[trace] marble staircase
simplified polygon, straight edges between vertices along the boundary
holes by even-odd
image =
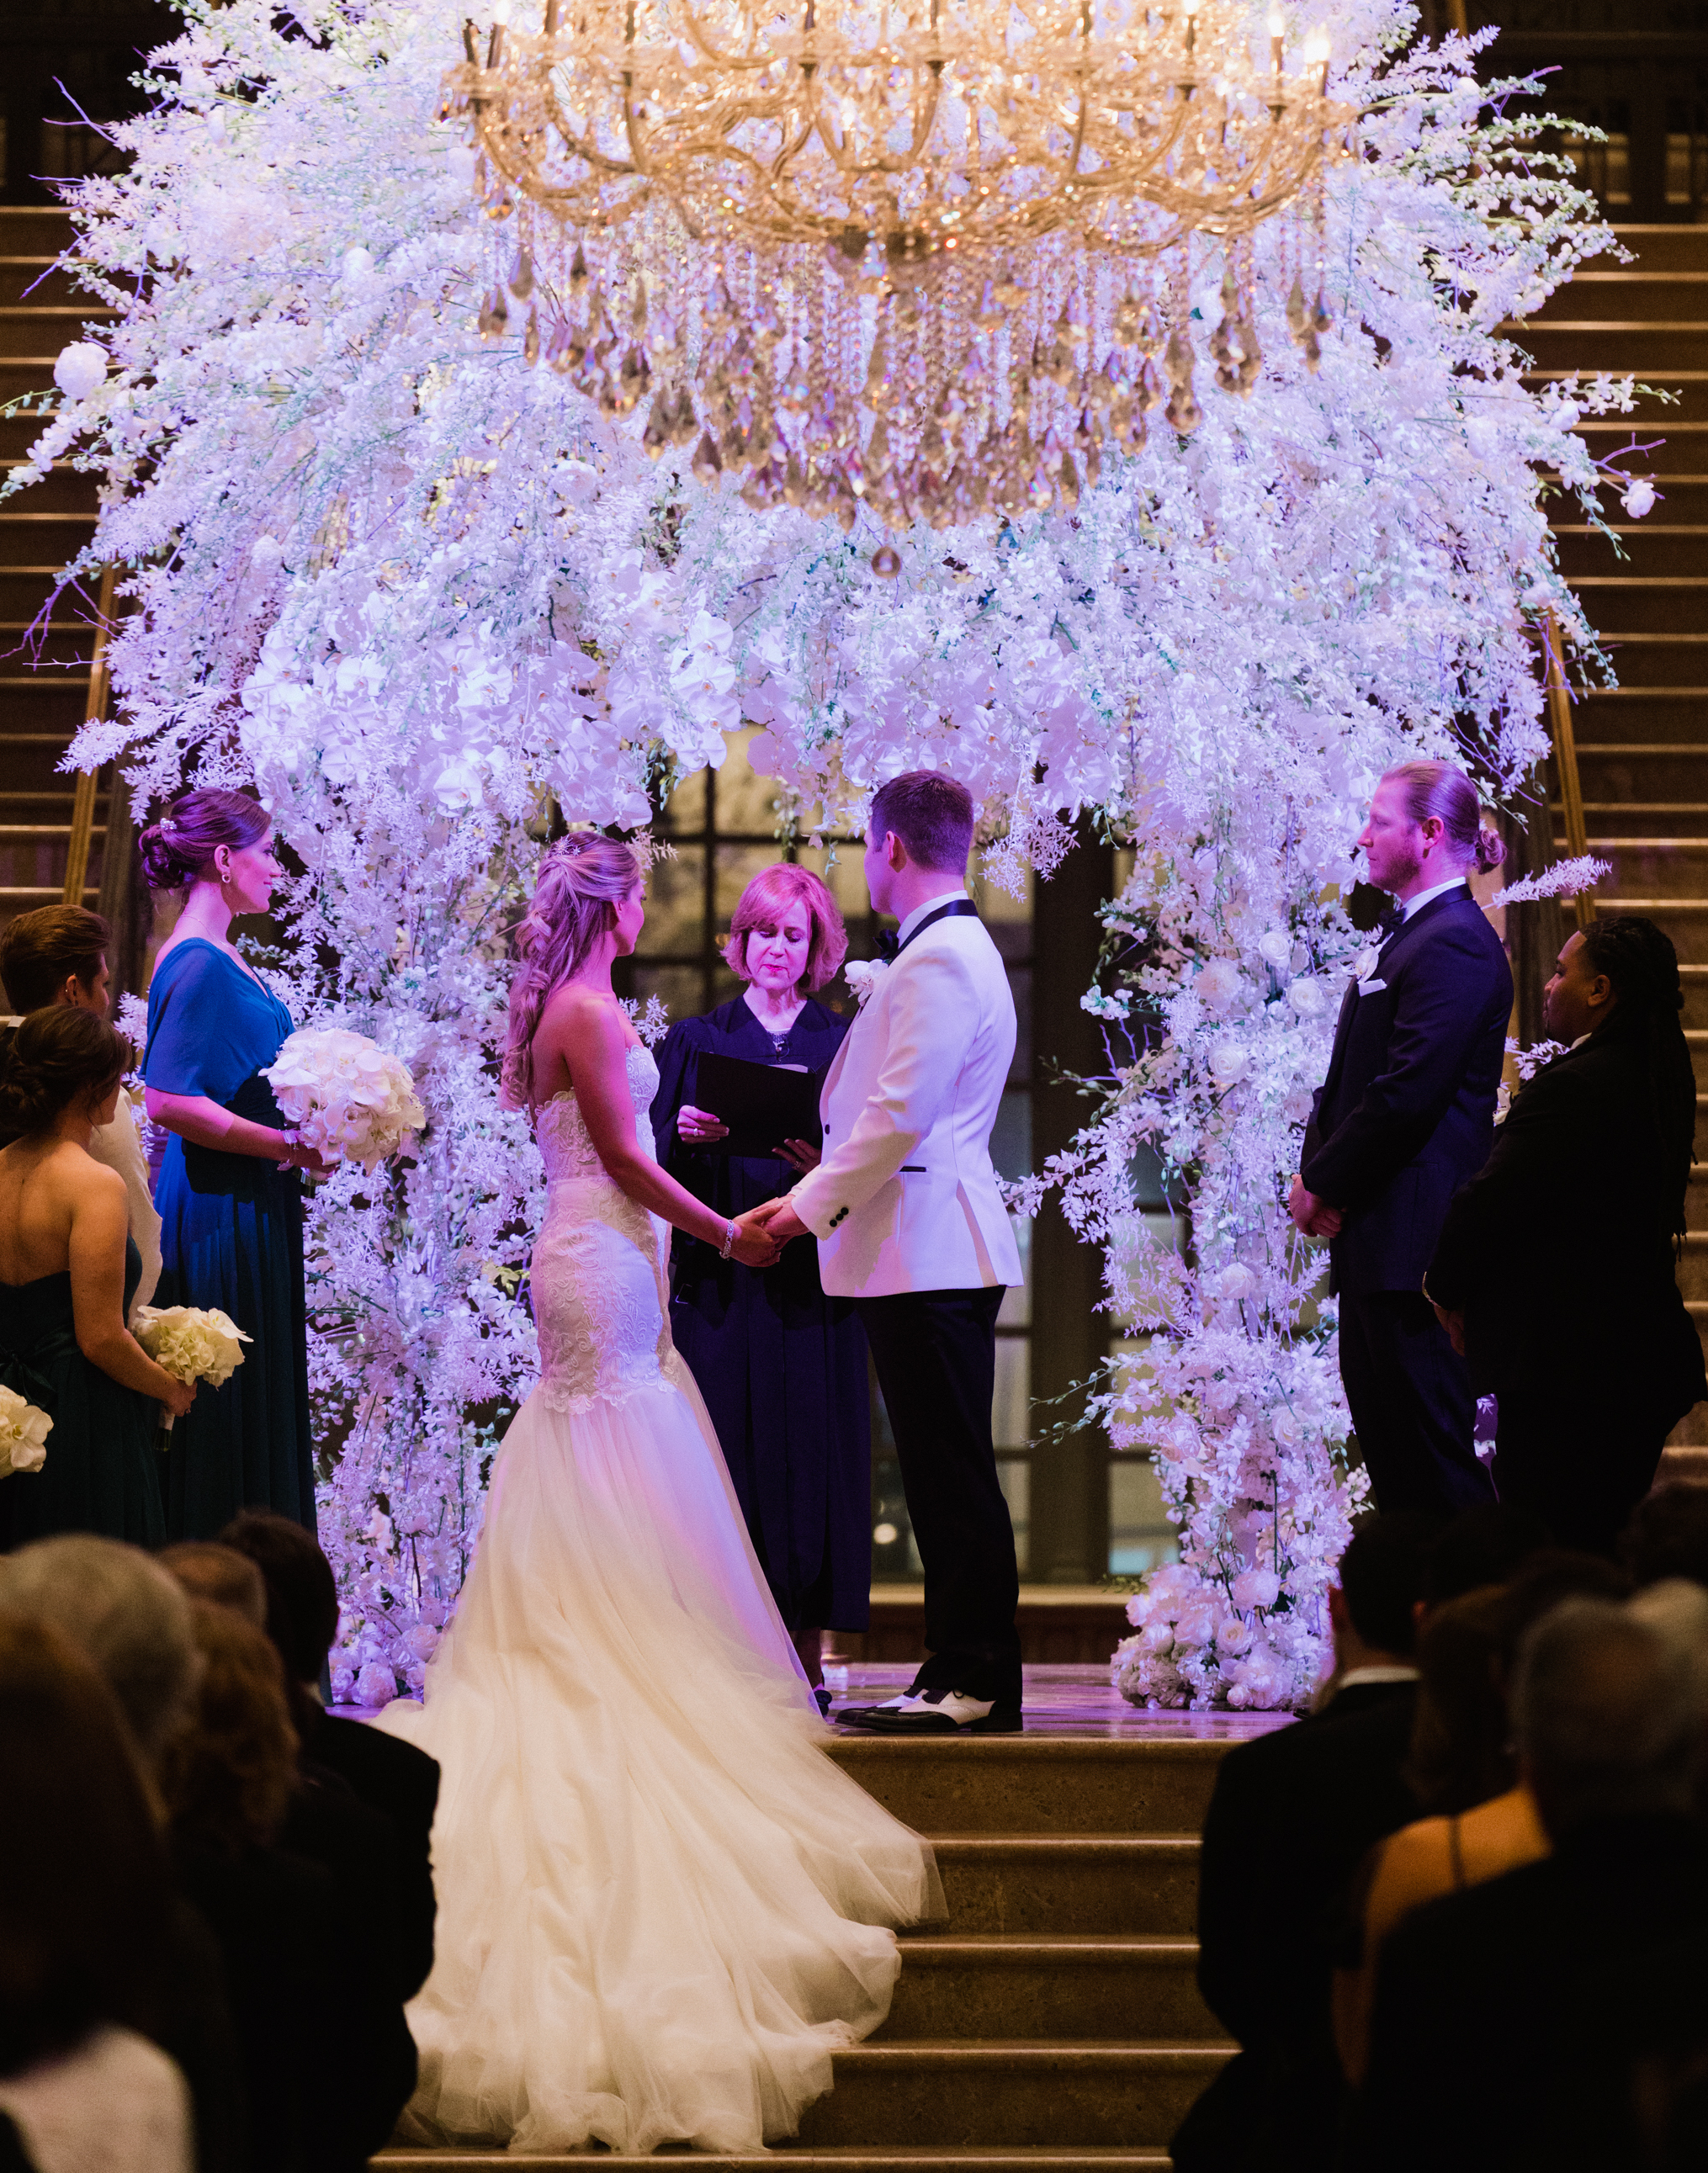
[[[1612,501],[1618,548],[1578,519],[1556,522],[1561,563],[1611,658],[1619,685],[1581,697],[1574,718],[1589,844],[1613,870],[1595,899],[1598,911],[1644,913],[1666,929],[1678,947],[1685,991],[1684,1025],[1696,1058],[1702,1117],[1708,1120],[1708,226],[1660,225],[1619,228],[1633,263],[1594,260],[1513,334],[1537,364],[1532,383],[1576,370],[1634,373],[1640,381],[1676,396],[1676,404],[1644,401],[1635,417],[1585,420],[1577,427],[1598,456],[1638,440],[1664,439],[1657,452],[1622,464],[1653,475],[1661,499],[1642,520],[1630,520]],[[1682,1291],[1708,1337],[1708,1162],[1699,1163],[1689,1193],[1689,1231],[1679,1270]],[[1666,1469],[1708,1478],[1708,1405],[1689,1415],[1674,1436]],[[1708,1123],[1702,1124],[1698,1152],[1708,1151]]]
[[[996,2169],[1100,2167],[1166,2171],[1169,2136],[1231,2049],[1197,1993],[1194,1928],[1199,1831],[1219,1759],[1231,1743],[1284,1722],[1278,1717],[1143,1715],[1122,1705],[1100,1669],[1066,1667],[1028,1669],[1029,1731],[1021,1737],[924,1743],[840,1736],[832,1755],[879,1800],[934,1841],[949,1909],[946,1921],[905,1935],[902,1972],[889,2019],[875,2037],[835,2057],[835,2089],[808,2111],[799,2138],[760,2159],[672,2153],[702,2167],[782,2164],[851,2173],[996,2173]],[[454,2173],[506,2161],[500,2152],[392,2149],[373,2161],[381,2173]],[[904,1670],[857,1669],[851,1698],[890,1694]]]

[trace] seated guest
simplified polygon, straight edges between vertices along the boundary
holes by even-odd
[[[1630,1572],[1635,1586],[1640,1588],[1671,1578],[1685,1578],[1708,1588],[1708,1484],[1689,1480],[1670,1480],[1654,1488],[1635,1507],[1619,1542],[1619,1557]]]
[[[258,1570],[265,1588],[266,1627],[293,1689],[293,1713],[308,1758],[341,1777],[361,1800],[392,1821],[397,1882],[403,1997],[411,1997],[425,1980],[432,1964],[435,1920],[430,1839],[440,1781],[439,1764],[414,1746],[372,1728],[325,1712],[317,1689],[339,1623],[338,1601],[331,1566],[312,1536],[293,1521],[269,1511],[252,1510],[242,1513],[221,1534],[222,1546],[246,1556]]]
[[[1340,1890],[1371,1843],[1414,1817],[1417,1802],[1400,1775],[1411,1732],[1418,1674],[1412,1660],[1414,1620],[1434,1522],[1416,1513],[1374,1517],[1356,1532],[1340,1563],[1340,1588],[1330,1594],[1337,1685],[1332,1701],[1313,1716],[1230,1751],[1220,1765],[1203,1835],[1199,1908],[1199,1984],[1206,2000],[1242,2048],[1189,2113],[1170,2146],[1178,2173],[1296,2168],[1315,2173],[1332,2161],[1343,2089],[1330,2027],[1328,1917]]]
[[[67,1535],[39,1542],[0,1560],[0,1604],[61,1634],[95,1665],[113,1697],[149,1788],[157,1793],[165,1755],[192,1717],[202,1665],[184,1593],[170,1576],[139,1550],[96,1536]],[[197,2173],[244,2173],[249,2164],[247,2105],[243,2093],[241,2055],[227,1998],[221,1951],[206,1920],[180,1890],[173,1893],[160,1954],[160,2009],[149,2032],[187,2078],[194,2105]]]
[[[129,1233],[125,1184],[89,1152],[95,1129],[112,1122],[129,1054],[120,1037],[91,1011],[57,1006],[30,1014],[0,1053],[0,1381],[50,1414],[54,1424],[41,1468],[14,1475],[0,1492],[5,1545],[14,1545],[62,1531],[98,1532],[154,1546],[166,1536],[154,1437],[161,1406],[176,1416],[190,1409],[196,1388],[175,1382],[139,1345],[126,1324],[142,1263]]]
[[[1476,1387],[1499,1398],[1495,1476],[1502,1502],[1538,1511],[1559,1545],[1610,1555],[1632,1509],[1652,1484],[1667,1432],[1708,1390],[1700,1340],[1677,1288],[1673,1252],[1684,1232],[1696,1112],[1696,1080],[1678,1016],[1683,1000],[1673,945],[1651,921],[1624,914],[1601,919],[1566,942],[1543,999],[1547,1031],[1571,1045],[1518,1092],[1484,1169],[1456,1194],[1424,1283],[1449,1335],[1467,1353]],[[1574,1364],[1559,1332],[1592,1291],[1597,1320],[1594,1351]]]
[[[292,1784],[271,1835],[278,1852],[323,1869],[332,1879],[340,1979],[353,2028],[368,2049],[360,2062],[341,2062],[326,2083],[327,2114],[337,2133],[370,2150],[384,2143],[415,2085],[416,2054],[402,2009],[409,1990],[399,1928],[397,1837],[391,1820],[362,1803],[339,1775],[301,1755],[294,1755]],[[186,1543],[165,1550],[161,1559],[206,1596],[206,1602],[259,1632],[267,1610],[261,1573],[249,1558],[217,1543]],[[267,1646],[273,1685],[289,1712],[289,1687],[275,1648]],[[300,1741],[293,1728],[290,1738],[295,1755]]]
[[[0,977],[15,1016],[0,1021],[0,1026],[17,1026],[24,1015],[56,1006],[86,1010],[104,1019],[108,1016],[110,974],[105,954],[112,939],[105,919],[80,906],[60,903],[16,916],[0,932]],[[160,1275],[162,1221],[154,1207],[147,1162],[130,1099],[121,1092],[111,1122],[95,1127],[88,1150],[94,1159],[116,1172],[125,1183],[130,1232],[143,1267],[129,1310],[151,1302]]]
[[[1520,1653],[1512,1700],[1522,1777],[1533,1796],[1553,1851],[1549,1857],[1422,1906],[1392,1932],[1380,1955],[1368,2073],[1354,2108],[1344,2162],[1355,2173],[1440,2173],[1527,2167],[1630,2167],[1640,2163],[1632,2106],[1631,2073],[1652,2048],[1653,2016],[1628,1997],[1677,1941],[1708,1942],[1708,1840],[1691,1809],[1708,1718],[1708,1668],[1700,1647],[1607,1599],[1565,1601],[1532,1629]]]
[[[229,1547],[211,1541],[176,1541],[160,1550],[156,1558],[191,1597],[230,1609],[257,1629],[266,1629],[266,1592],[259,1572],[253,1563]]]
[[[1336,2041],[1348,2079],[1360,2080],[1367,2057],[1369,2017],[1381,1945],[1395,1924],[1423,1901],[1493,1877],[1548,1854],[1549,1845],[1533,1799],[1517,1776],[1506,1690],[1517,1647],[1531,1625],[1569,1595],[1619,1596],[1624,1587],[1619,1573],[1597,1557],[1549,1550],[1531,1557],[1508,1586],[1468,1593],[1427,1616],[1416,1649],[1420,1680],[1411,1748],[1404,1771],[1421,1806],[1434,1814],[1403,1828],[1373,1849],[1349,1893],[1357,1926],[1338,1950],[1333,1992]]]
[[[194,2149],[188,2089],[176,2066],[145,2034],[155,2025],[162,1992],[158,1965],[171,1908],[169,1870],[144,1787],[111,1692],[84,1655],[46,1623],[0,1611],[0,2111],[14,2124],[28,2163],[45,2173],[192,2173]]]

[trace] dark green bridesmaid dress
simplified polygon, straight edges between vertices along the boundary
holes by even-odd
[[[0,1483],[0,1531],[8,1549],[62,1533],[94,1533],[155,1549],[165,1539],[157,1437],[160,1406],[146,1394],[126,1388],[84,1356],[76,1342],[71,1274],[64,1270],[19,1285],[0,1284],[0,1382],[51,1415],[54,1421],[40,1470],[14,1473]],[[127,1237],[124,1302],[127,1313],[141,1275],[141,1255]]]
[[[154,1304],[219,1308],[251,1338],[233,1376],[217,1391],[204,1383],[187,1417],[177,1421],[165,1462],[166,1529],[171,1539],[211,1539],[244,1507],[270,1507],[314,1530],[316,1516],[309,1395],[300,1175],[264,1159],[192,1146],[175,1135],[169,1140],[155,1192],[162,1227],[163,1271]],[[203,938],[187,938],[165,952],[150,981],[144,1081],[154,1091],[206,1097],[262,1125],[283,1126],[285,1120],[260,1069],[272,1063],[294,1025],[287,1006],[217,946]]]

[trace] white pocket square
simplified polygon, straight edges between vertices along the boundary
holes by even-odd
[[[1372,979],[1359,981],[1356,984],[1360,997],[1385,989],[1388,985],[1385,979]]]

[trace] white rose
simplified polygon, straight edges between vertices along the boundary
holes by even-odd
[[[1206,1008],[1216,1016],[1224,1015],[1236,1001],[1242,987],[1242,978],[1237,966],[1231,959],[1219,957],[1211,959],[1197,976],[1196,989]]]
[[[1237,1301],[1248,1296],[1256,1286],[1256,1278],[1249,1267],[1237,1261],[1224,1270],[1219,1280],[1219,1291],[1223,1300]]]
[[[1306,976],[1294,979],[1288,990],[1289,1000],[1296,1015],[1302,1019],[1311,1019],[1320,1016],[1325,1009],[1325,999],[1320,983]]]
[[[1271,1570],[1252,1568],[1243,1572],[1234,1580],[1232,1592],[1235,1605],[1243,1612],[1270,1607],[1279,1595],[1280,1578]]]
[[[1224,1038],[1213,1043],[1208,1052],[1208,1063],[1211,1076],[1217,1084],[1224,1087],[1233,1085],[1244,1076],[1248,1067],[1248,1054],[1243,1044],[1230,1038]]]
[[[1270,966],[1278,971],[1285,969],[1290,958],[1292,946],[1290,937],[1282,930],[1269,930],[1259,938],[1257,946],[1259,956]]]
[[[1208,1593],[1198,1597],[1181,1610],[1175,1628],[1176,1642],[1180,1645],[1200,1647],[1208,1646],[1215,1636],[1219,1612],[1218,1605]]]
[[[85,399],[105,382],[109,354],[100,345],[87,341],[70,343],[61,351],[54,367],[55,383],[69,402]]]

